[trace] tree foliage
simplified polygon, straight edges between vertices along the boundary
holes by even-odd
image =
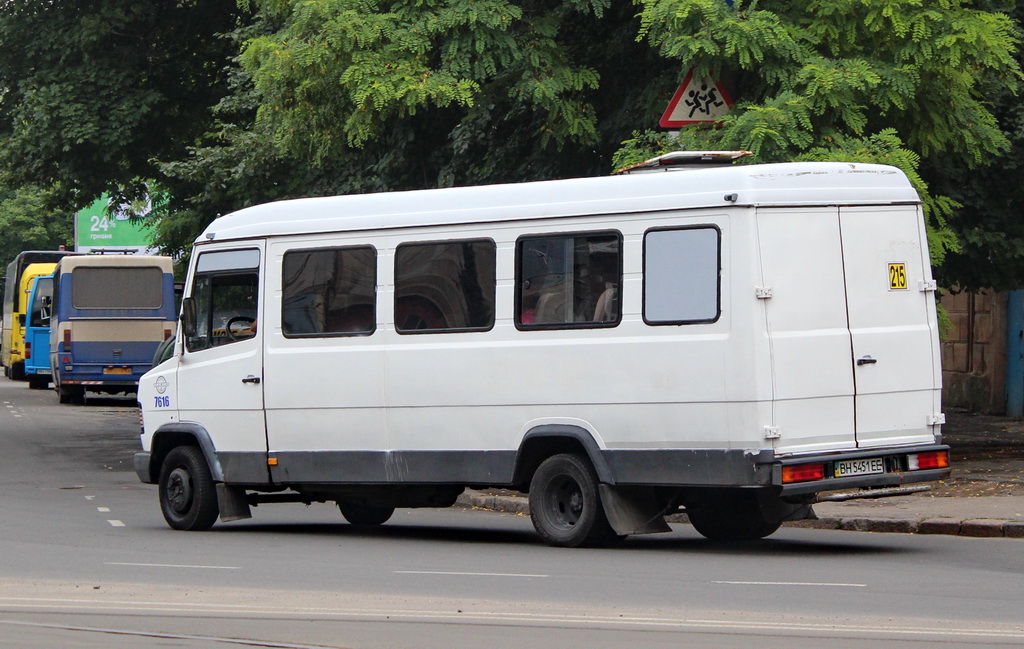
[[[1020,81],[1020,70],[1014,57],[1018,41],[1015,25],[1007,15],[974,9],[960,0],[811,0],[790,3],[752,2],[733,8],[715,0],[642,0],[642,36],[661,52],[702,77],[730,79],[738,97],[731,113],[712,127],[689,127],[674,138],[650,132],[636,134],[617,154],[616,165],[626,165],[667,149],[751,149],[757,162],[814,159],[890,163],[905,169],[925,202],[933,260],[940,263],[949,251],[959,251],[958,238],[948,224],[958,205],[942,188],[934,194],[918,173],[922,158],[942,158],[959,170],[979,167],[1010,145],[989,105],[992,90],[1012,91]]]
[[[162,0],[6,0],[0,3],[0,108],[0,170],[9,184],[60,188],[53,196],[69,211],[90,202],[105,191],[130,193],[141,189],[141,180],[156,175],[155,160],[180,157],[188,144],[207,130],[209,108],[225,94],[224,62],[232,53],[232,43],[216,36],[231,29],[240,14],[234,0],[192,0],[169,2]]]
[[[673,149],[751,149],[754,162],[819,159],[885,162],[903,167],[926,202],[933,253],[953,283],[964,270],[957,247],[999,246],[999,218],[979,228],[984,218],[958,208],[1000,181],[979,171],[1018,142],[1014,96],[1021,82],[1016,23],[992,0],[734,0],[634,0],[633,4],[595,0],[251,0],[205,2],[0,0],[0,89],[0,166],[14,185],[58,186],[69,202],[151,178],[172,197],[159,224],[159,239],[168,251],[180,252],[216,215],[257,202],[303,196],[516,181],[598,174]],[[688,72],[725,83],[737,103],[715,126],[685,128],[675,137],[652,128],[674,89]],[[1021,247],[1019,277],[1024,278],[1024,227],[1004,242],[1006,255]],[[969,175],[980,179],[976,187],[956,184]]]
[[[72,250],[73,238],[73,223],[69,213],[52,209],[53,201],[49,192],[33,187],[23,187],[16,189],[7,189],[0,186],[0,232],[5,233],[0,239],[0,273],[22,250],[56,250],[62,245]]]

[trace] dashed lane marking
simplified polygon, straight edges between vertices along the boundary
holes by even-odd
[[[541,574],[503,573],[475,572],[439,571],[424,571],[400,570],[398,571],[393,571],[393,574],[439,575],[448,576],[473,576],[496,577],[533,578],[547,578],[551,575]]]
[[[818,582],[789,582],[767,581],[714,581],[710,583],[729,585],[779,586],[819,587],[838,587],[861,588],[866,587],[868,584],[854,583],[840,583]]]
[[[242,567],[230,566],[196,565],[182,564],[166,564],[144,563],[116,562],[107,562],[103,565],[117,566],[140,567],[169,568],[203,569],[216,570],[240,570]]]

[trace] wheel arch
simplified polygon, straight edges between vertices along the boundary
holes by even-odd
[[[542,462],[549,457],[561,453],[581,453],[586,455],[594,468],[601,483],[615,485],[614,475],[593,435],[583,427],[567,424],[545,424],[530,429],[524,436],[517,453],[512,482],[520,489],[526,491],[533,474]]]
[[[167,454],[175,447],[185,445],[198,446],[206,461],[214,482],[224,482],[224,476],[223,469],[218,458],[216,450],[208,431],[199,424],[185,423],[181,422],[163,425],[154,433],[151,444],[150,459],[150,474],[154,476],[159,475],[160,468]]]

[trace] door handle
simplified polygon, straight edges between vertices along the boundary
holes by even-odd
[[[261,380],[260,378],[252,375],[250,375],[243,379],[242,378],[242,383],[260,384]]]
[[[877,359],[875,359],[869,356],[865,356],[865,357],[858,359],[856,362],[858,366],[877,363]]]

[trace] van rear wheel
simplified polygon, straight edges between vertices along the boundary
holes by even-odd
[[[159,483],[159,497],[162,512],[166,521],[171,528],[179,530],[200,531],[209,529],[217,521],[219,510],[215,487],[209,468],[200,449],[194,446],[178,446],[171,450],[165,458],[161,468]]]
[[[756,493],[749,490],[733,490],[702,496],[698,502],[686,505],[686,512],[693,527],[702,535],[711,540],[727,542],[753,541],[769,536],[780,528],[782,522],[766,518],[760,507]]]
[[[596,472],[587,458],[579,454],[567,453],[552,456],[540,464],[530,484],[529,501],[532,521],[536,530],[545,541],[554,546],[569,547],[602,545],[614,541],[617,537],[607,520],[600,498]]]
[[[379,507],[356,505],[345,503],[338,503],[339,510],[344,518],[351,524],[355,526],[379,526],[388,521],[395,511],[395,507]]]

